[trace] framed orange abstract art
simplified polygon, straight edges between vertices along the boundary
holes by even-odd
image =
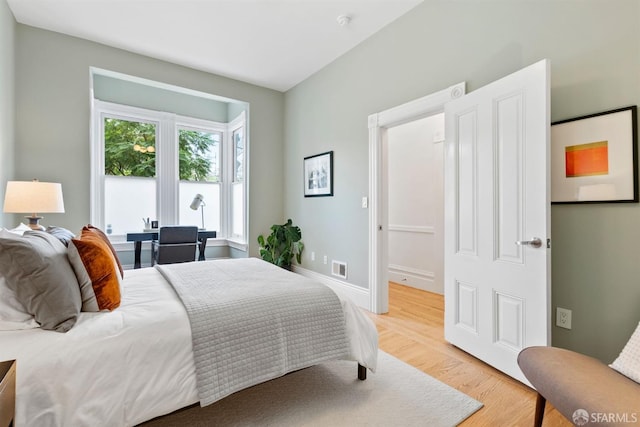
[[[555,204],[568,203],[638,202],[637,106],[632,106],[552,123],[551,128],[551,202]]]

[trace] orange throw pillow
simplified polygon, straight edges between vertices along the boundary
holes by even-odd
[[[87,226],[83,227],[82,231],[83,235],[85,231],[93,233],[100,237],[106,244],[109,248],[112,254],[116,261],[118,269],[122,279],[124,276],[124,271],[119,259],[116,251],[109,239],[104,233],[103,231],[98,228],[88,224]]]
[[[79,283],[82,300],[82,311],[89,311],[93,312],[105,310],[113,310],[120,306],[121,294],[121,276],[118,270],[118,264],[109,247],[100,236],[90,230],[83,229],[80,239],[71,239],[68,248],[68,256]]]

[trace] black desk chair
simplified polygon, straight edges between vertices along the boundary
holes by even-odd
[[[158,240],[152,242],[152,265],[156,263],[161,264],[166,264],[188,262],[195,261],[195,256],[198,237],[198,230],[197,226],[165,226],[159,228]]]

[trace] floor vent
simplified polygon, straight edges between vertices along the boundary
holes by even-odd
[[[347,264],[344,262],[333,260],[332,261],[332,275],[345,279],[347,278]]]

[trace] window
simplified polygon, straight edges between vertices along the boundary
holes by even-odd
[[[116,224],[123,229],[132,230],[134,226],[140,227],[140,223],[132,224],[133,217],[128,215],[128,211],[137,211],[139,216],[154,217],[156,210],[156,159],[155,152],[158,123],[139,118],[122,119],[115,115],[109,116],[105,115],[102,119],[104,142],[104,193],[105,197],[104,214],[106,224]],[[122,200],[122,195],[126,195],[126,201],[127,209],[121,209],[121,205],[115,201]],[[114,229],[108,225],[107,230],[112,233]]]
[[[182,225],[195,224],[202,228],[213,230],[221,230],[221,224],[220,207],[222,206],[220,186],[221,182],[221,149],[224,132],[182,126],[178,126],[179,152],[178,156],[179,174],[179,216],[178,223]],[[203,201],[198,209],[194,210],[189,207],[197,194],[202,196]]]
[[[230,238],[245,244],[246,226],[245,198],[246,194],[245,169],[246,158],[245,121],[244,113],[230,123],[219,123],[95,100],[92,153],[91,221],[115,236],[122,236],[128,232],[141,230],[144,226],[143,219],[157,219],[160,224],[195,225],[217,231],[219,238]],[[197,194],[205,201],[195,210],[190,207]]]

